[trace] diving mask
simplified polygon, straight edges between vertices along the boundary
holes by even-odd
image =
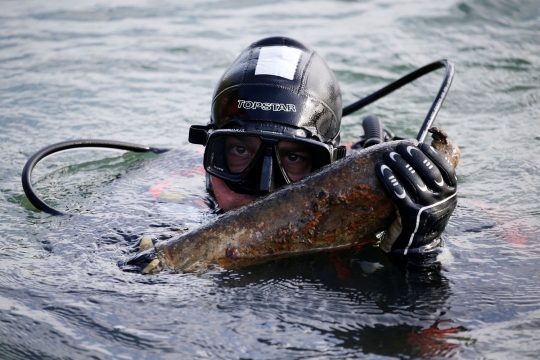
[[[258,195],[269,193],[282,186],[301,179],[310,173],[340,158],[345,156],[345,148],[337,147],[314,140],[280,132],[275,132],[239,129],[213,130],[200,126],[193,126],[190,130],[190,142],[206,145],[204,157],[204,166],[207,173],[224,180],[231,190],[240,193]],[[207,137],[203,139],[202,130]]]

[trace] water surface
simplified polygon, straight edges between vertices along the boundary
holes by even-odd
[[[407,1],[240,1],[126,1],[117,0],[86,3],[24,1],[3,1],[0,17],[0,241],[0,347],[3,358],[418,358],[454,356],[460,358],[535,358],[540,352],[540,222],[539,218],[540,146],[540,6],[533,0]],[[459,172],[459,204],[447,230],[447,255],[438,269],[414,270],[388,260],[377,247],[370,246],[282,260],[234,271],[146,276],[121,270],[116,264],[130,256],[143,233],[161,240],[214,218],[204,188],[200,149],[187,143],[189,125],[207,123],[213,89],[222,72],[249,43],[271,35],[287,35],[308,43],[326,59],[340,82],[345,105],[355,101],[420,66],[442,58],[453,59],[458,74],[437,121],[463,149]],[[343,141],[352,141],[362,134],[361,118],[376,113],[397,135],[415,136],[443,76],[440,70],[343,120]],[[35,189],[51,204],[81,215],[67,218],[53,217],[35,210],[24,196],[19,176],[27,159],[40,148],[58,141],[83,138],[114,139],[174,149],[162,156],[104,151],[69,151],[47,159],[35,169]]]

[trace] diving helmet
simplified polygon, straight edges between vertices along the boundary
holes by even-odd
[[[339,145],[342,108],[342,103],[339,85],[332,71],[325,62],[314,50],[298,41],[284,37],[271,37],[255,42],[242,52],[221,77],[213,95],[210,122],[206,125],[194,125],[190,127],[189,142],[205,145],[204,166],[208,174],[221,178],[234,192],[255,195],[268,193],[344,156],[346,151],[344,147]],[[297,167],[301,161],[303,167]]]

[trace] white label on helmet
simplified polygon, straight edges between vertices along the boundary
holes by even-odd
[[[291,80],[294,78],[295,71],[301,55],[301,50],[295,48],[283,46],[272,46],[261,48],[255,71],[255,75],[273,75],[285,78]]]

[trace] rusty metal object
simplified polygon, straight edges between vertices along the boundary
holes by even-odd
[[[447,133],[443,130],[437,127],[433,127],[428,130],[432,135],[433,140],[431,144],[434,147],[440,152],[444,154],[450,161],[455,168],[457,167],[460,159],[461,154],[459,147],[452,143],[448,138]]]
[[[174,270],[190,271],[205,269],[210,266],[235,267],[262,262],[270,259],[343,246],[373,240],[374,236],[388,227],[396,217],[395,207],[375,176],[375,165],[382,157],[383,153],[394,150],[399,141],[374,146],[350,155],[297,182],[239,208],[228,212],[214,221],[173,239],[156,244],[156,251],[163,267]],[[405,140],[416,145],[417,140]],[[448,141],[445,147],[452,147]]]

